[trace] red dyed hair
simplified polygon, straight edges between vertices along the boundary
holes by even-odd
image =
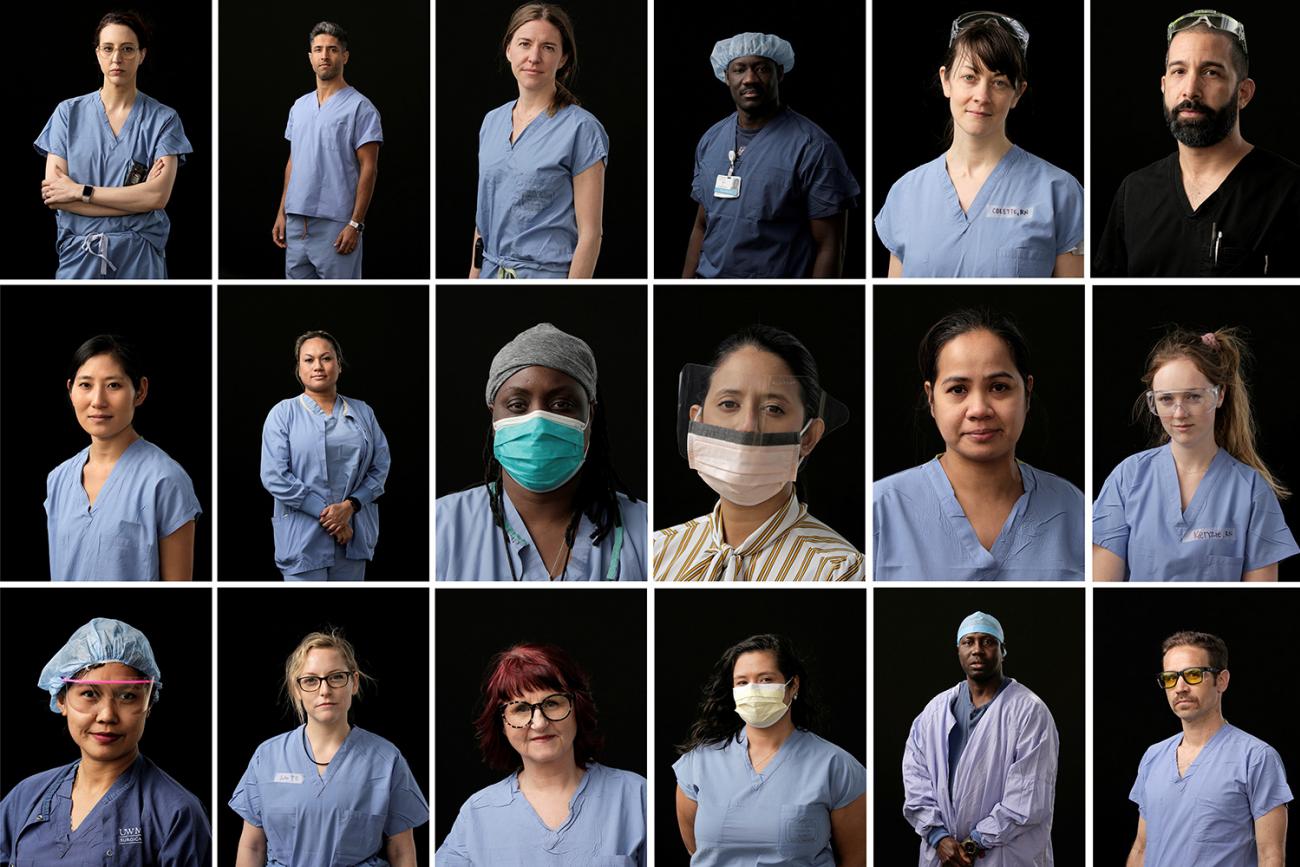
[[[491,768],[513,770],[521,766],[519,755],[510,744],[503,729],[502,706],[531,690],[550,690],[572,696],[577,730],[573,746],[576,765],[582,769],[603,748],[603,739],[598,732],[596,706],[591,695],[587,676],[565,650],[553,645],[524,643],[513,646],[495,655],[489,664],[482,688],[483,706],[474,724],[476,736],[485,761]]]

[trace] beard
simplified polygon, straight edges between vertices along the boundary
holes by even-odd
[[[1171,108],[1162,103],[1166,125],[1176,140],[1185,145],[1196,148],[1213,146],[1224,140],[1236,124],[1238,113],[1237,103],[1235,97],[1222,107],[1216,110],[1202,103],[1191,100],[1186,100]],[[1204,113],[1202,118],[1195,120],[1185,120],[1178,117],[1178,112],[1185,109],[1193,109]]]

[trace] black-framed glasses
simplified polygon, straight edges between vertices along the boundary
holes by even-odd
[[[351,681],[354,672],[346,670],[333,672],[324,676],[308,675],[296,678],[296,682],[300,690],[304,692],[318,692],[322,682],[327,683],[332,689],[340,689],[346,687]]]
[[[1196,685],[1201,683],[1207,675],[1217,676],[1224,669],[1208,667],[1192,667],[1177,671],[1163,671],[1157,674],[1158,683],[1165,690],[1174,689],[1180,677],[1187,685]]]
[[[552,722],[558,722],[567,718],[573,711],[573,699],[569,694],[557,693],[546,697],[539,702],[515,701],[502,704],[502,717],[507,724],[515,728],[524,728],[530,725],[534,717],[534,713],[539,711],[544,718]]]

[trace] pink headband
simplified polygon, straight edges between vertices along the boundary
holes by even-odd
[[[1212,349],[1218,351],[1220,347],[1215,333],[1211,332],[1207,332],[1200,337],[1201,342]]]

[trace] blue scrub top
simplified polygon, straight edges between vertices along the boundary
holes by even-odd
[[[79,183],[99,187],[125,187],[134,163],[140,165],[147,172],[160,157],[175,155],[181,165],[193,149],[185,135],[178,113],[139,91],[123,127],[116,135],[112,132],[100,94],[96,92],[61,102],[34,143],[36,151],[44,158],[52,153],[65,159],[68,165],[68,176]],[[159,254],[163,253],[169,236],[170,222],[164,210],[160,208],[143,213],[118,216],[88,217],[61,210],[56,211],[57,244],[60,249],[74,238],[92,234],[134,232],[144,237]]]
[[[922,465],[890,476],[875,483],[873,491],[874,580],[1013,581],[1081,581],[1084,577],[1084,501],[1082,491],[1066,480],[1018,461],[1024,491],[1010,512],[991,550],[984,548],[964,512],[937,457]]]
[[[894,184],[875,222],[877,235],[892,254],[903,262],[903,277],[1051,277],[1057,257],[1083,244],[1083,189],[1075,177],[1014,145],[996,165],[965,212],[947,170],[945,154],[911,171]]]
[[[846,807],[866,792],[866,769],[848,752],[808,731],[794,730],[760,774],[754,771],[748,756],[746,735],[742,728],[737,740],[729,739],[723,744],[698,747],[678,759],[673,766],[680,790],[698,805],[694,827],[697,849],[690,862],[695,867],[835,867],[831,843],[830,811]]]
[[[439,581],[511,581],[511,562],[516,574],[525,581],[549,581],[549,566],[539,555],[517,510],[506,492],[502,498],[507,525],[504,541],[501,527],[493,521],[487,485],[477,487],[438,498],[435,503],[436,555],[435,579]],[[621,542],[613,529],[596,547],[590,539],[595,526],[585,514],[580,518],[564,580],[593,581],[645,581],[648,527],[647,504],[643,501],[633,501],[621,492],[617,497],[623,524]],[[620,548],[616,562],[614,555],[616,541]]]
[[[1093,542],[1124,559],[1129,581],[1240,581],[1245,572],[1268,566],[1300,552],[1282,513],[1278,499],[1259,473],[1219,448],[1186,510],[1182,509],[1177,470],[1169,443],[1128,457],[1110,473],[1093,508]]]
[[[371,102],[349,85],[320,104],[315,90],[300,97],[291,108],[284,136],[290,141],[292,166],[285,199],[285,214],[320,218],[346,223],[352,219],[361,164],[355,152],[366,143],[383,141],[380,115]]]
[[[353,537],[346,547],[347,560],[372,560],[379,530],[378,504],[374,501],[382,494],[390,466],[388,442],[375,417],[374,411],[360,400],[337,395],[332,414],[327,417],[314,400],[302,395],[280,401],[269,413],[263,428],[261,458],[261,484],[274,497],[273,522],[276,565],[289,574],[331,567],[335,562],[335,541],[319,524],[319,514],[326,506],[354,496],[363,506],[352,518]]]
[[[646,780],[638,774],[590,763],[569,803],[569,814],[558,830],[547,827],[521,792],[516,773],[476,793],[463,804],[452,829],[435,854],[438,867],[471,867],[478,864],[496,867],[640,867],[646,866]]]
[[[500,268],[540,268],[558,278],[566,277],[578,240],[572,178],[608,157],[609,137],[601,124],[590,112],[576,105],[565,106],[551,116],[545,110],[532,121],[511,144],[513,101],[486,113],[479,134],[476,228],[483,240],[485,262]],[[482,272],[496,271],[485,267]]]
[[[113,784],[75,830],[71,830],[72,787],[79,761],[29,777],[13,788],[0,803],[0,862],[17,867],[52,867],[58,865],[117,867],[209,867],[211,839],[210,824],[200,801],[142,754]]]
[[[122,453],[91,507],[81,477],[89,456],[89,446],[51,471],[47,478],[46,514],[51,578],[56,581],[156,581],[160,579],[159,542],[202,514],[191,480],[185,470],[158,447],[140,437]]]
[[[304,725],[263,742],[255,752],[228,805],[246,821],[262,829],[267,837],[267,867],[358,867],[381,867],[388,864],[384,856],[385,840],[428,821],[428,805],[404,757],[392,743],[354,725],[321,776],[308,754]]]
[[[697,271],[699,278],[800,278],[809,276],[816,253],[808,221],[832,217],[855,206],[860,189],[836,143],[816,124],[787,107],[765,124],[737,159],[733,175],[741,177],[740,196],[731,200],[713,196],[718,174],[726,175],[729,168],[728,152],[735,149],[739,114],[735,113],[711,127],[702,137],[696,149],[691,197],[706,211],[706,228]]]
[[[1190,863],[1212,867],[1255,867],[1258,861],[1253,822],[1274,809],[1293,800],[1282,762],[1274,748],[1226,722],[1212,737],[1183,775],[1179,776],[1176,751],[1184,736],[1180,733],[1147,749],[1129,798],[1136,803],[1146,824],[1146,845],[1144,867],[1185,867]]]

